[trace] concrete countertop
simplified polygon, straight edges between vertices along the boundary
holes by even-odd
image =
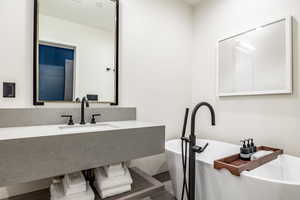
[[[95,125],[88,124],[83,127],[79,125],[70,126],[66,125],[53,125],[31,126],[4,128],[0,128],[0,158],[1,162],[0,169],[0,186],[12,185],[66,174],[87,169],[91,169],[113,163],[117,163],[155,155],[164,153],[165,141],[165,126],[160,124],[148,122],[134,121],[114,121],[98,123]]]
[[[97,132],[112,131],[140,128],[146,128],[164,126],[164,125],[156,123],[148,122],[137,121],[133,120],[134,121],[119,121],[103,122],[95,124],[91,124],[87,123],[86,125],[82,125],[76,124],[72,126],[64,125],[66,124],[52,125],[32,126],[18,127],[0,128],[0,140],[11,140],[40,137],[65,135],[78,134],[93,132]]]

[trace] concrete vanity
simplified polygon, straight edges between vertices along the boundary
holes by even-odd
[[[108,164],[136,159],[162,153],[164,152],[165,136],[165,127],[159,124],[131,120],[127,121],[120,121],[102,122],[95,125],[89,125],[85,127],[77,126],[71,128],[63,124],[59,125],[45,125],[17,127],[0,128],[0,158],[1,162],[0,169],[0,186],[12,185],[51,177],[82,170],[94,168]]]

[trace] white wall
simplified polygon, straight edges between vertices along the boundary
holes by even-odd
[[[107,31],[92,27],[53,17],[44,15],[39,15],[39,39],[43,41],[61,44],[74,46],[76,47],[75,66],[75,91],[74,98],[85,96],[88,94],[98,94],[101,101],[113,102],[115,97],[114,85],[115,75],[113,71],[106,71],[107,66],[108,67],[114,68],[115,51],[114,44],[114,32]]]
[[[215,106],[217,119],[217,127],[211,128],[209,124],[209,116],[207,110],[203,113],[199,114],[198,120],[200,128],[199,137],[211,138],[234,143],[239,143],[240,139],[252,137],[260,144],[275,146],[285,149],[287,153],[300,156],[300,150],[299,145],[300,137],[299,133],[300,127],[300,112],[299,79],[300,75],[299,66],[299,35],[300,5],[298,0],[246,0],[242,1],[236,0],[203,0],[194,10],[194,55],[192,93],[193,95],[193,104],[205,100],[209,101]],[[281,17],[291,15],[294,17],[294,95],[280,95],[258,96],[216,98],[216,41],[233,33],[237,33],[275,18]]]
[[[33,3],[27,3],[31,0],[25,0],[21,1],[15,0],[2,0],[0,3],[0,24],[1,28],[0,35],[0,66],[1,70],[0,77],[0,108],[13,107],[24,107],[32,105],[32,79],[32,69],[33,63],[32,59],[33,37],[33,14],[32,16],[33,8]],[[9,81],[16,82],[16,99],[6,99],[2,97],[2,81]]]
[[[121,105],[137,106],[137,116],[139,120],[161,122],[166,124],[166,139],[176,138],[180,135],[185,108],[190,104],[191,96],[191,64],[192,18],[191,7],[180,0],[122,0],[120,14],[121,24],[121,58],[120,62],[121,80],[120,88],[121,96]],[[133,163],[143,167],[141,168],[152,175],[162,170],[166,169],[164,156],[163,155],[150,159],[142,159]]]
[[[181,129],[184,110],[191,100],[191,76],[190,72],[191,64],[192,20],[191,7],[179,0],[121,0],[120,54],[120,106],[133,106],[137,107],[138,120],[161,122],[166,124],[166,139],[178,137]],[[0,53],[1,57],[0,66],[1,70],[0,81],[17,81],[17,99],[5,100],[0,96],[0,108],[15,107],[32,107],[32,50],[33,18],[33,0],[0,0],[0,7]],[[164,155],[134,161],[133,164],[139,166],[148,173],[154,174],[166,169]],[[0,189],[0,198],[22,193],[45,187],[50,183],[46,181],[20,185]],[[49,104],[46,106],[79,106],[71,104]]]

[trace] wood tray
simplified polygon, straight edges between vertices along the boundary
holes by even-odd
[[[219,170],[220,169],[224,169],[224,168],[230,171],[232,175],[239,176],[244,171],[249,171],[257,168],[271,161],[276,159],[279,155],[283,154],[283,150],[281,149],[272,148],[272,147],[261,146],[257,148],[258,152],[260,150],[273,151],[273,153],[262,157],[256,160],[250,161],[245,161],[240,159],[240,155],[238,154],[233,155],[217,160],[214,161],[214,168]]]

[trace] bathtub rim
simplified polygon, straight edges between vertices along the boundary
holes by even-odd
[[[281,180],[267,178],[252,174],[251,175],[251,171],[244,171],[241,173],[241,177],[245,176],[253,179],[256,179],[270,183],[274,183],[287,185],[296,186],[300,186],[300,182],[283,181]],[[181,150],[179,150],[179,152],[171,150],[172,149],[168,148],[168,144],[172,142],[179,142],[179,144],[181,144],[181,140],[179,139],[174,139],[166,141],[165,146],[165,150],[168,152],[175,153],[173,154],[181,155]],[[207,139],[197,139],[197,141],[202,140],[202,141],[211,142],[218,142],[227,144],[232,145],[236,145],[234,144],[228,143],[220,141]],[[213,170],[217,170],[213,168],[213,164],[212,164],[207,161],[199,159],[199,157],[196,157],[196,161],[199,162],[206,164],[211,166]],[[293,156],[287,154],[283,154],[279,156],[285,156],[293,158],[300,159],[299,157]],[[221,170],[225,170],[230,173],[229,171],[225,169],[221,169]],[[268,165],[268,164],[269,163],[265,164]],[[219,170],[218,170],[216,171],[221,171]],[[252,173],[254,173],[253,171]],[[233,174],[232,176],[234,176]],[[180,147],[181,149],[181,146]]]

